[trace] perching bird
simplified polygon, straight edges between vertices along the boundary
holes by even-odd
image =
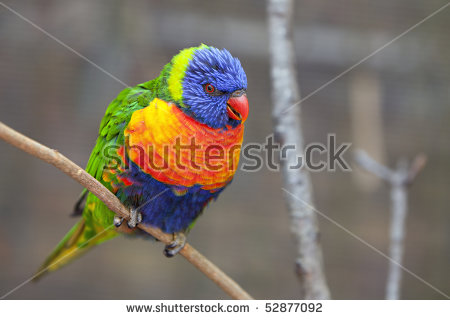
[[[99,136],[89,159],[86,170],[116,195],[131,212],[131,218],[126,225],[93,194],[84,189],[73,214],[83,216],[57,246],[38,272],[38,278],[47,271],[56,270],[92,247],[121,233],[139,234],[140,230],[135,228],[137,223],[149,224],[173,235],[173,242],[165,247],[165,256],[173,256],[181,250],[185,243],[185,233],[190,230],[207,204],[218,196],[231,181],[237,168],[245,121],[248,115],[249,107],[246,95],[247,79],[239,60],[235,58],[225,49],[220,50],[203,44],[198,47],[184,49],[172,58],[156,79],[123,90],[110,104],[100,125]]]

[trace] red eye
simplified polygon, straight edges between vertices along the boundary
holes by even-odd
[[[204,88],[205,92],[210,94],[215,92],[215,90],[216,90],[214,86],[210,84],[206,84],[205,86],[204,84]]]

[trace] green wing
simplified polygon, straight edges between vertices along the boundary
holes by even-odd
[[[107,208],[96,196],[84,189],[79,200],[76,204],[74,212],[76,214],[82,213],[82,218],[66,235],[49,256],[39,270],[35,279],[39,278],[48,271],[52,271],[58,269],[82,254],[95,245],[110,239],[118,235],[118,233],[113,226],[114,213]],[[86,168],[87,172],[97,179],[111,191],[113,191],[111,184],[103,179],[103,170],[110,160],[104,153],[108,146],[112,146],[123,145],[124,139],[124,130],[129,122],[134,111],[146,107],[154,97],[151,91],[141,85],[134,87],[125,89],[111,102],[101,123],[99,131],[99,136],[90,157]]]
[[[86,171],[98,180],[111,191],[113,191],[111,184],[103,179],[103,173],[105,166],[110,165],[109,161],[112,161],[111,157],[107,157],[108,147],[112,150],[117,150],[117,147],[124,144],[124,131],[134,111],[144,108],[149,105],[154,96],[151,91],[139,85],[132,88],[127,88],[122,91],[115,100],[110,103],[102,120],[100,126],[98,139],[87,164]],[[89,193],[83,213],[84,220],[92,219],[104,227],[111,225],[114,214],[99,200],[93,195]]]

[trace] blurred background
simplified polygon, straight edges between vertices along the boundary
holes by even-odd
[[[450,8],[447,8],[302,103],[303,126],[306,143],[326,142],[327,134],[336,133],[338,143],[353,142],[352,150],[363,148],[379,161],[391,167],[402,157],[410,159],[422,151],[429,157],[427,165],[410,190],[404,266],[446,293],[450,293],[450,199],[449,195],[450,129]],[[227,49],[241,60],[248,77],[248,94],[251,110],[246,126],[245,142],[262,142],[272,131],[266,3],[262,1],[67,1],[8,1],[6,4],[127,84],[134,85],[156,77],[162,68],[180,49],[202,43]],[[95,142],[100,121],[108,104],[123,86],[6,9],[0,6],[0,119],[17,130],[61,152],[81,166],[85,165]],[[225,271],[253,296],[260,299],[295,299],[299,297],[299,286],[294,270],[295,249],[289,229],[290,223],[284,201],[280,174],[266,169],[256,173],[238,172],[232,185],[208,209],[189,236],[189,242]],[[181,257],[167,259],[162,255],[163,245],[149,241],[120,237],[99,246],[80,259],[36,283],[28,283],[10,295],[9,299],[204,299],[227,298],[224,293]],[[0,141],[0,296],[31,277],[48,254],[77,220],[68,216],[82,187],[54,168]],[[399,0],[395,1],[317,0],[295,2],[294,32],[298,79],[303,97],[315,90],[445,4],[442,0]],[[382,251],[388,253],[389,209],[389,186],[356,169],[351,172],[328,172],[312,173],[315,202],[317,208]],[[336,299],[383,299],[388,261],[329,222],[319,218],[326,273],[332,296]],[[442,299],[441,295],[404,272],[402,297],[408,299]],[[345,159],[351,162],[351,153],[345,153]]]

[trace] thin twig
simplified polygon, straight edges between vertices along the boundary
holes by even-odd
[[[405,180],[405,183],[409,185],[409,184],[413,184],[412,183],[417,176],[422,170],[426,164],[427,160],[427,158],[425,154],[418,154],[414,159],[408,171],[408,175]]]
[[[116,197],[104,186],[80,167],[64,156],[57,151],[49,148],[23,135],[0,122],[0,138],[12,145],[54,166],[78,182],[99,198],[110,209],[120,216],[128,220],[130,217],[130,213]],[[215,265],[190,245],[188,243],[179,253],[184,257],[192,264],[202,272],[232,298],[237,299],[252,299],[252,297],[246,292],[233,280]],[[170,235],[163,233],[160,229],[139,223],[138,227],[162,242],[166,244],[170,243],[172,239]]]
[[[272,113],[274,121],[275,138],[282,145],[293,145],[297,147],[286,154],[286,159],[281,163],[285,190],[303,201],[297,201],[291,197],[286,197],[291,219],[291,229],[297,243],[296,271],[301,283],[303,299],[328,299],[330,296],[324,273],[322,253],[319,241],[319,234],[317,218],[316,214],[312,208],[312,191],[309,174],[304,168],[297,169],[298,159],[302,158],[304,150],[299,107],[292,107],[300,98],[295,71],[292,30],[293,0],[268,0],[269,33],[271,65],[273,109]],[[304,205],[305,202],[311,206]]]
[[[386,287],[386,299],[393,300],[397,300],[400,298],[401,284],[401,265],[403,256],[406,218],[408,207],[407,203],[408,199],[407,188],[424,167],[427,160],[425,154],[418,154],[409,167],[406,161],[399,161],[396,170],[392,170],[378,163],[373,159],[364,151],[358,150],[355,155],[355,161],[364,169],[378,177],[388,182],[391,186],[391,217],[389,254],[392,260],[390,261]]]

